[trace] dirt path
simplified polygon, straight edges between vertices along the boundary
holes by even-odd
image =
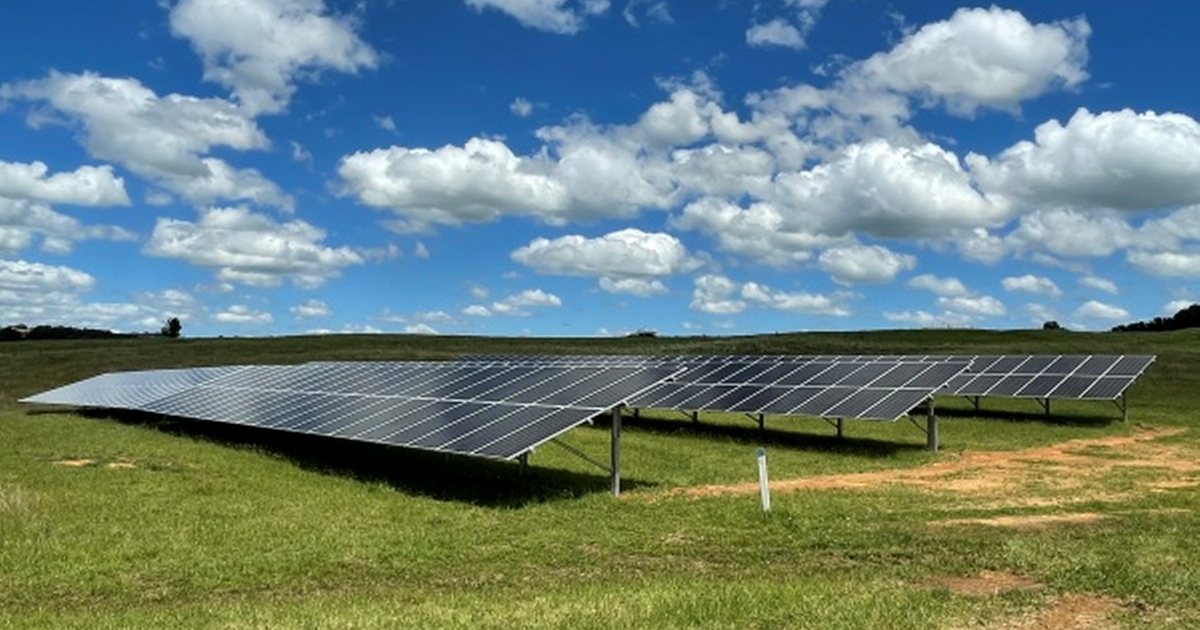
[[[1003,507],[1032,507],[1090,501],[1122,501],[1143,493],[1200,485],[1200,457],[1191,445],[1163,444],[1159,439],[1184,433],[1188,429],[1178,428],[1157,429],[1140,427],[1130,435],[1075,440],[1016,451],[966,451],[957,456],[915,468],[895,469],[849,474],[825,475],[780,480],[770,483],[773,492],[871,489],[891,485],[901,485],[921,490],[970,496],[974,508]],[[757,482],[678,488],[668,492],[674,495],[699,497],[758,493]],[[1116,493],[1104,484],[1105,478],[1133,470],[1136,491]]]

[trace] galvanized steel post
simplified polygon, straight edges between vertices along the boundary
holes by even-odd
[[[620,440],[622,407],[619,405],[612,410],[611,435],[611,491],[614,496],[619,496],[620,492]]]
[[[935,406],[934,397],[929,398],[927,422],[926,430],[927,434],[927,446],[930,451],[936,453],[939,447],[938,422]]]

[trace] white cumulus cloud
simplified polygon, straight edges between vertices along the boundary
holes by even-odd
[[[11,199],[0,196],[0,254],[14,254],[31,246],[35,241],[35,237],[40,237],[42,250],[52,253],[61,254],[70,252],[78,241],[89,239],[99,239],[119,241],[130,241],[136,238],[134,234],[121,227],[104,225],[85,225],[71,217],[55,211],[45,204],[21,199]]]
[[[599,278],[603,289],[610,292],[649,295],[665,292],[665,287],[658,279],[694,269],[699,265],[678,238],[664,233],[649,233],[633,228],[628,228],[591,239],[580,235],[570,235],[553,239],[539,238],[513,252],[511,256],[516,261],[540,273],[560,275],[593,276]]]
[[[619,278],[601,277],[599,281],[600,288],[608,293],[619,294],[626,294],[642,297],[665,294],[669,291],[661,280],[641,278]]]
[[[916,261],[914,256],[897,253],[878,245],[853,245],[826,250],[818,257],[818,264],[836,281],[843,284],[860,283],[881,283],[890,282],[901,272],[915,267]]]
[[[1083,276],[1078,279],[1078,283],[1083,286],[1115,295],[1119,293],[1119,289],[1115,282],[1108,279],[1096,276]]]
[[[941,277],[931,274],[921,274],[910,279],[907,284],[909,287],[929,291],[938,296],[949,297],[960,297],[969,295],[970,293],[963,283],[955,277]]]
[[[293,306],[289,309],[297,319],[303,319],[324,317],[328,316],[332,312],[328,304],[320,300],[315,299],[310,299],[303,303]]]
[[[806,171],[780,173],[776,178],[774,200],[782,212],[784,229],[790,231],[799,228],[831,234],[853,230],[884,237],[938,236],[948,229],[1003,225],[1010,217],[1009,208],[986,197],[973,187],[969,177],[953,153],[931,143],[899,147],[882,139],[846,146],[836,158]]]
[[[767,22],[752,25],[745,34],[747,44],[760,47],[769,46],[778,46],[800,50],[806,46],[805,37],[798,28],[782,18],[775,18]]]
[[[1200,252],[1179,252],[1163,251],[1159,252],[1131,251],[1126,256],[1127,261],[1136,268],[1148,274],[1165,277],[1184,277],[1189,278],[1200,277]]]
[[[603,13],[608,10],[610,4],[609,0],[465,0],[466,4],[477,11],[482,11],[486,8],[501,11],[513,17],[524,26],[556,34],[573,34],[581,30],[587,18]]]
[[[854,80],[920,98],[932,103],[943,103],[951,113],[971,115],[981,108],[1017,111],[1021,102],[1038,96],[1056,87],[1076,87],[1086,80],[1087,40],[1092,30],[1084,18],[1050,23],[1032,24],[1018,11],[992,8],[960,8],[949,19],[927,24],[908,35],[891,50],[877,54],[850,68]]]
[[[532,315],[530,308],[539,308],[558,307],[562,305],[562,301],[558,296],[540,289],[526,289],[485,306],[477,304],[468,306],[462,310],[464,314],[478,317],[503,316],[513,316],[522,317]]]
[[[522,118],[528,117],[532,114],[534,106],[530,101],[523,97],[517,96],[509,107],[511,113],[516,116]]]
[[[940,313],[933,313],[923,310],[913,311],[885,311],[883,315],[884,319],[891,322],[922,328],[957,328],[968,327],[971,323],[971,317],[967,315],[948,311]]]
[[[52,204],[68,204],[86,206],[118,206],[131,204],[122,178],[115,176],[111,166],[82,166],[74,171],[49,174],[49,166],[39,161],[28,163],[8,162],[0,160],[0,197],[44,202]]]
[[[1108,304],[1095,300],[1089,300],[1076,309],[1073,316],[1078,319],[1101,320],[1122,320],[1130,318],[1129,312],[1122,308],[1117,306]]]
[[[747,30],[745,35],[747,44],[751,46],[777,46],[799,50],[806,48],[806,38],[815,26],[821,10],[828,0],[786,0],[785,4],[791,10],[791,15],[784,17],[776,17],[764,23],[755,23]]]
[[[89,302],[84,300],[84,295],[95,287],[97,282],[93,276],[83,271],[69,267],[19,260],[0,260],[0,322],[19,323],[30,325],[48,324],[78,326],[122,330],[135,330],[148,318],[158,323],[162,314],[154,305],[122,302]]]
[[[1055,206],[1079,208],[1106,208],[1122,210],[1151,210],[1200,202],[1200,123],[1186,114],[1144,112],[1138,113],[1128,109],[1094,114],[1081,107],[1065,125],[1054,119],[1037,126],[1033,140],[1016,143],[993,160],[973,154],[966,159],[972,173],[986,189],[1020,200],[1031,206]]]
[[[694,281],[694,287],[691,304],[693,310],[711,314],[725,315],[738,313],[745,309],[747,303],[736,298],[737,284],[728,278],[719,275],[708,274],[697,277]]]
[[[243,200],[290,209],[293,201],[256,169],[236,169],[221,159],[205,155],[215,148],[223,147],[240,151],[267,148],[270,142],[252,119],[233,102],[218,98],[201,98],[177,94],[158,95],[135,79],[104,77],[94,73],[70,74],[52,72],[43,79],[0,85],[0,99],[22,99],[43,102],[82,125],[82,141],[89,154],[100,159],[115,161],[140,176],[148,178],[198,206],[222,199]]]
[[[461,147],[447,146],[434,150],[396,147],[352,154],[343,159],[339,173],[351,191],[366,205],[391,208],[414,229],[424,229],[431,225],[453,225],[494,220],[504,213],[559,214],[569,205],[570,195],[565,187],[548,174],[546,166],[537,160],[517,157],[502,141],[474,138]]]
[[[937,298],[938,305],[948,311],[972,316],[987,317],[1003,316],[1007,311],[1005,305],[994,297],[984,295],[982,296],[942,297]]]
[[[836,316],[847,316],[852,312],[844,303],[844,296],[840,294],[828,295],[804,292],[791,292],[778,290],[757,282],[747,282],[741,285],[726,277],[714,274],[707,274],[695,278],[691,306],[691,310],[718,315],[730,315],[738,313],[751,306],[800,314],[814,314]]]
[[[1058,297],[1062,295],[1060,288],[1050,279],[1045,277],[1026,274],[1027,275],[1007,277],[1002,280],[1002,287],[1009,292],[1023,292],[1044,295],[1052,297]]]
[[[299,78],[308,78],[325,69],[351,73],[378,65],[378,54],[356,34],[357,24],[354,19],[329,13],[323,0],[181,0],[170,9],[170,27],[175,35],[188,39],[203,61],[205,78],[229,88],[240,102],[253,112],[278,112],[285,108],[295,90],[293,83]]]
[[[1178,299],[1176,300],[1172,300],[1165,304],[1162,312],[1168,315],[1173,315],[1184,309],[1188,308],[1197,302],[1196,301],[1187,299]]]
[[[789,292],[772,289],[771,287],[754,282],[746,282],[741,289],[741,297],[748,303],[772,309],[802,314],[816,314],[836,316],[847,316],[851,314],[850,309],[834,296],[804,292]]]
[[[256,311],[245,305],[232,305],[225,309],[214,314],[213,319],[218,322],[233,324],[267,324],[273,322],[273,317],[269,312],[261,311]]]
[[[286,279],[301,287],[315,287],[340,274],[342,268],[363,263],[363,256],[348,247],[330,247],[323,244],[325,231],[300,220],[278,222],[264,215],[253,213],[244,207],[205,209],[196,223],[181,220],[159,218],[145,250],[147,254],[186,261],[193,265],[215,269],[219,280],[258,286],[276,286]]]

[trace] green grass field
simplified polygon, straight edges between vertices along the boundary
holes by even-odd
[[[360,336],[6,343],[0,350],[0,627],[220,627],[911,628],[1200,627],[1200,332],[1141,334],[926,331],[677,339],[566,340]],[[516,466],[180,421],[63,412],[18,405],[16,398],[110,370],[236,363],[292,363],[320,359],[446,359],[468,352],[587,353],[1154,353],[1160,359],[1131,391],[1129,423],[1109,403],[1058,403],[1048,419],[1032,401],[987,401],[978,415],[962,400],[939,399],[943,451],[926,453],[923,434],[909,423],[848,422],[845,440],[820,420],[769,417],[765,434],[743,417],[712,415],[694,427],[679,413],[647,413],[625,422],[622,452],[626,494],[613,499],[604,473],[550,444],[533,453],[528,474],[520,478]],[[765,446],[775,487],[771,515],[760,513],[757,494],[739,485],[756,480],[755,448]],[[564,440],[602,460],[609,446],[606,426],[572,430]]]

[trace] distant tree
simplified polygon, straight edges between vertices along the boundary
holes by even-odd
[[[1044,330],[1062,330],[1062,326],[1058,322],[1054,320],[1050,320],[1043,323],[1042,328]]]
[[[177,338],[181,335],[182,325],[180,319],[177,317],[169,317],[161,330],[161,335],[171,338]]]

